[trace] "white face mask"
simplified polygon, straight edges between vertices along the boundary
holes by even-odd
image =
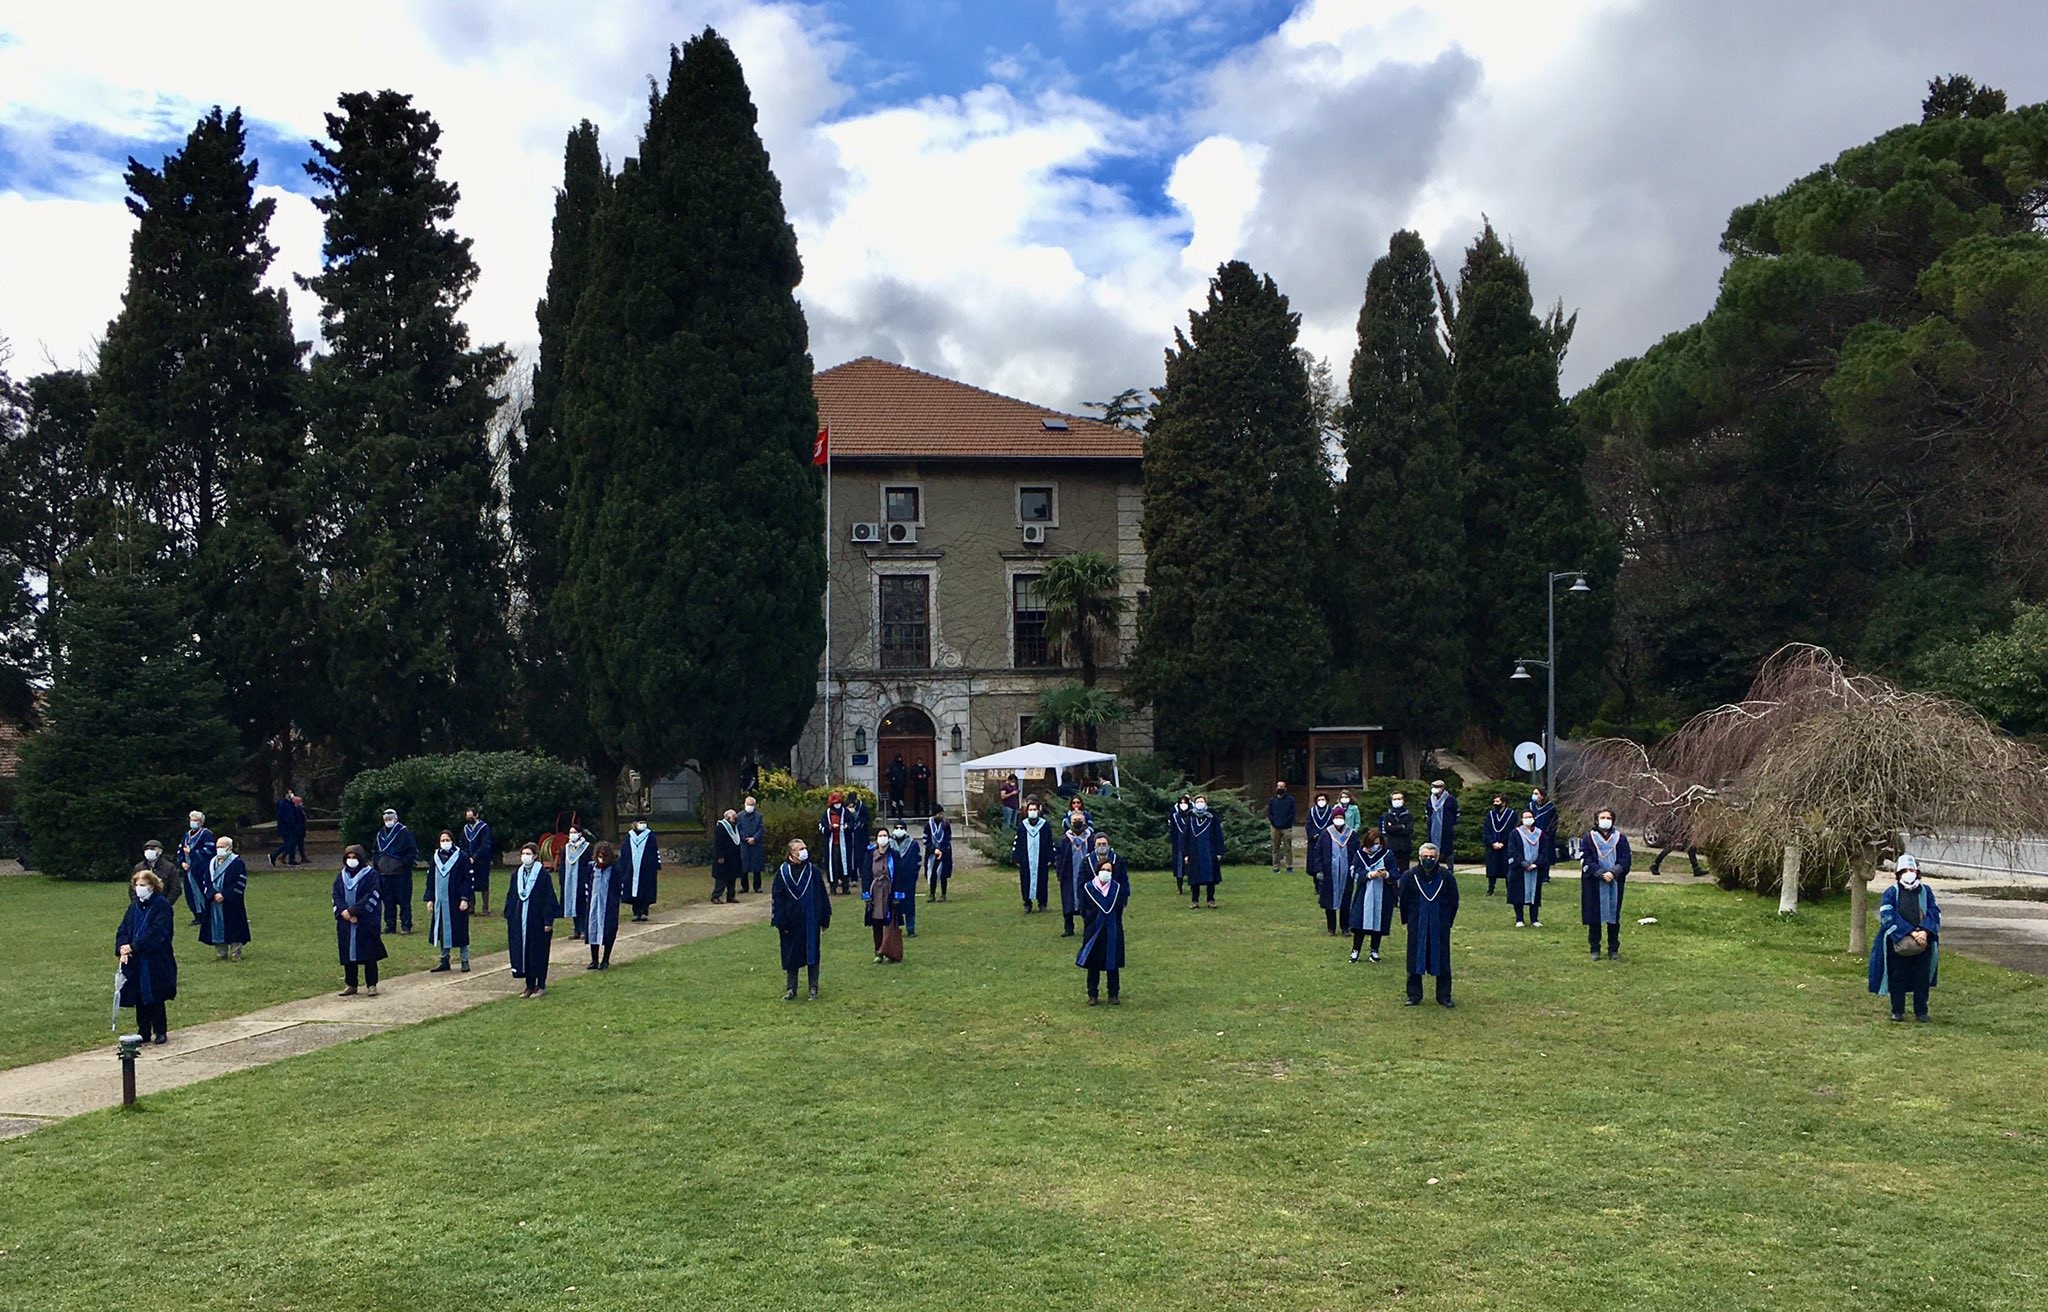
[[[344,862],[345,868],[351,871],[358,869],[360,865],[359,859],[352,857],[347,857]]]
[[[1432,795],[1440,795],[1445,791],[1442,787],[1432,786],[1431,791]]]
[[[224,859],[229,858],[232,854],[232,848],[217,848],[217,856]]]
[[[799,847],[794,854],[794,860],[800,863],[808,861],[810,855],[807,848]]]
[[[744,808],[746,812],[751,813],[755,812],[757,808],[755,803],[750,802],[745,804]]]
[[[1184,801],[1179,804],[1179,809],[1184,812],[1190,810],[1190,804]]]
[[[1346,825],[1346,821],[1343,817],[1340,816],[1333,818],[1332,823],[1333,828],[1340,830],[1344,829]]]
[[[537,860],[534,854],[530,852],[524,852],[522,855],[522,861],[521,865],[523,870],[531,870],[536,864]]]
[[[1597,822],[1599,828],[1603,831],[1610,831],[1613,827],[1613,821],[1609,818],[1602,818]]]
[[[439,850],[444,854],[453,850],[453,842],[449,840],[442,840],[439,844]]]
[[[396,818],[386,818],[383,825],[387,828],[395,828],[398,823]]]
[[[145,848],[144,855],[145,860],[153,863],[161,857],[161,849],[154,847]]]
[[[1910,869],[1899,876],[1899,882],[1902,887],[1910,891],[1917,888],[1920,883],[1920,877],[1917,871]]]
[[[148,884],[134,885],[134,894],[139,902],[148,903],[154,891]]]
[[[1396,796],[1391,799],[1391,808],[1396,810],[1404,808],[1405,804],[1405,798],[1400,796]]]
[[[569,832],[568,841],[572,844],[579,843],[582,839],[582,835],[577,831],[573,830]]]
[[[634,825],[634,830],[637,834],[646,832],[646,825],[644,821],[636,821]]]
[[[1194,805],[1194,811],[1204,813],[1208,810],[1208,806],[1206,802],[1196,802]]]

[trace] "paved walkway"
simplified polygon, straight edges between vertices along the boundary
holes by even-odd
[[[146,1045],[136,1067],[139,1095],[171,1089],[515,996],[520,985],[510,977],[506,953],[477,957],[469,974],[420,972],[385,979],[377,996],[338,997],[334,990],[228,1019],[172,1030],[167,1045]],[[0,1138],[24,1134],[52,1121],[119,1104],[121,1093],[120,1069],[110,1043],[98,1050],[0,1072]],[[691,904],[669,911],[656,910],[645,924],[622,923],[612,954],[615,965],[767,920],[770,900],[765,893],[734,904]],[[550,970],[551,985],[580,978],[588,954],[583,945],[558,933]]]

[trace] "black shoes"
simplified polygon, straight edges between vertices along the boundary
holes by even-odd
[[[782,1000],[786,1002],[792,1002],[796,1000],[797,996],[797,992],[795,988],[791,986],[782,996]]]
[[[1420,999],[1416,998],[1405,998],[1404,1005],[1410,1007],[1415,1007],[1420,1005]]]
[[[811,986],[808,991],[808,1001],[817,1001],[819,998],[819,992],[817,986]]]
[[[1086,1004],[1090,1007],[1095,1007],[1101,1004],[1097,997],[1089,997]]]
[[[429,973],[445,973],[451,970],[450,964],[444,959],[436,966],[430,969]]]

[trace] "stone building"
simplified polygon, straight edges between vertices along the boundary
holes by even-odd
[[[1046,562],[1062,554],[1098,549],[1120,560],[1129,608],[1115,649],[1097,655],[1102,685],[1119,686],[1135,635],[1136,598],[1145,572],[1139,526],[1142,446],[1140,435],[866,356],[816,374],[815,391],[831,445],[829,634],[816,707],[791,760],[801,778],[851,780],[884,789],[886,768],[896,757],[930,766],[941,805],[960,807],[959,762],[1033,740],[1028,728],[1045,688],[1077,677],[1045,640],[1043,604],[1034,587]],[[1119,753],[1151,749],[1150,716],[1142,715],[1102,732],[1100,746]]]

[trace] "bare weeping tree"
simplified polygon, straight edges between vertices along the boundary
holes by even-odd
[[[1851,951],[1867,949],[1867,885],[1881,857],[1894,854],[1904,835],[1952,836],[1964,833],[2006,846],[2048,830],[2048,762],[2039,751],[2004,735],[1975,711],[1944,697],[1908,691],[1882,678],[1852,673],[1824,649],[1802,644],[1783,647],[1763,665],[1744,700],[1701,713],[1650,752],[1622,739],[1590,743],[1565,764],[1559,784],[1560,799],[1578,810],[1613,804],[1624,823],[1650,826],[1664,841],[1707,848],[1720,868],[1762,892],[1790,877],[1781,906],[1795,905],[1800,882],[1815,891],[1847,886],[1852,898]]]

